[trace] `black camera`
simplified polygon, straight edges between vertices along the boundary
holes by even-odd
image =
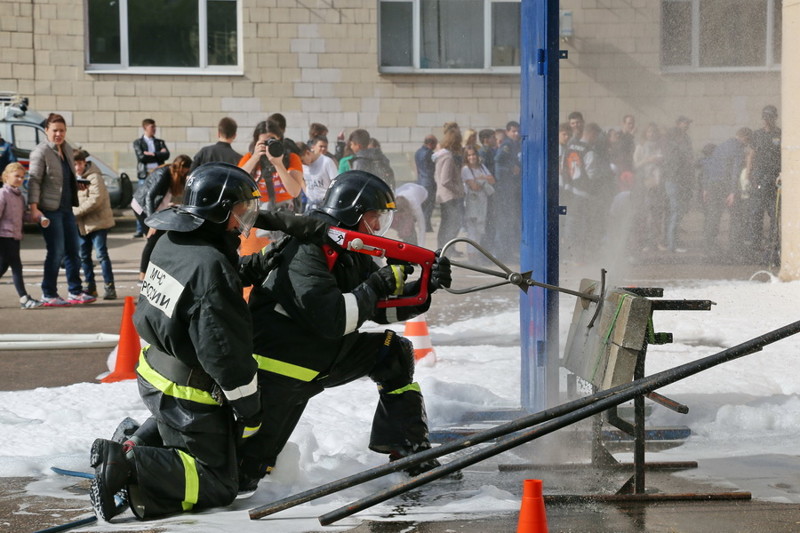
[[[274,138],[270,138],[263,142],[262,144],[266,145],[267,150],[272,157],[279,157],[284,155],[284,149],[282,141]]]

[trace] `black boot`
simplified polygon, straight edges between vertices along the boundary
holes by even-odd
[[[395,461],[414,454],[430,449],[430,444],[426,442],[411,446],[406,446],[400,449],[390,452],[390,461]],[[440,466],[442,465],[436,458],[432,458],[423,462],[415,464],[403,469],[409,476],[414,477]]]
[[[92,505],[98,518],[107,521],[123,511],[126,504],[126,495],[124,491],[120,502],[115,499],[115,495],[124,489],[130,479],[132,471],[130,464],[126,459],[121,444],[105,439],[96,439],[91,447],[90,464],[95,470],[95,477],[91,483],[90,497]]]

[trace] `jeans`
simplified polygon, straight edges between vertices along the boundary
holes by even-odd
[[[57,282],[60,267],[63,260],[66,273],[69,293],[74,294],[82,292],[79,254],[80,238],[75,218],[70,207],[70,211],[41,211],[50,221],[48,228],[42,228],[42,232],[46,246],[46,255],[44,265],[44,273],[41,286],[44,297],[51,298],[58,295]]]
[[[143,221],[147,217],[143,213],[140,217],[137,213],[136,220],[136,233],[141,234],[146,234],[148,229],[147,228]],[[139,179],[138,181],[137,190],[139,187],[143,187],[146,180],[144,179]]]
[[[80,259],[84,277],[87,287],[95,286],[94,270],[93,272],[94,264],[92,260],[92,248],[96,250],[97,259],[100,264],[105,285],[110,284],[114,282],[112,267],[107,248],[107,230],[104,229],[91,232],[84,236],[80,236]]]
[[[440,204],[441,214],[441,218],[440,225],[437,237],[437,244],[440,249],[449,241],[457,237],[461,229],[464,209],[464,203],[462,198],[458,198]]]
[[[667,200],[668,210],[665,219],[665,245],[670,251],[674,251],[677,247],[676,238],[676,232],[685,213],[688,204],[688,200],[682,185],[670,181],[664,183]]]

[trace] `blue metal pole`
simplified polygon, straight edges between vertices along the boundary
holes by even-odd
[[[521,271],[532,271],[533,279],[558,286],[558,153],[557,149],[559,65],[558,14],[558,0],[521,0],[521,79],[522,193],[522,226],[520,256]],[[539,411],[556,404],[558,399],[558,293],[534,287],[521,297],[521,409],[532,412]]]

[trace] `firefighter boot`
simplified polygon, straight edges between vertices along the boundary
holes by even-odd
[[[406,446],[398,450],[394,450],[389,454],[390,461],[395,461],[414,454],[430,449],[430,444],[425,442],[411,446]],[[420,463],[414,464],[402,470],[410,476],[414,477],[440,466],[442,465],[435,457]]]
[[[92,505],[98,518],[107,521],[123,511],[125,503],[124,499],[118,503],[115,499],[115,495],[125,487],[131,478],[132,471],[130,463],[126,460],[122,444],[104,439],[96,439],[91,447],[90,464],[95,470],[95,476],[91,483],[90,496]]]

